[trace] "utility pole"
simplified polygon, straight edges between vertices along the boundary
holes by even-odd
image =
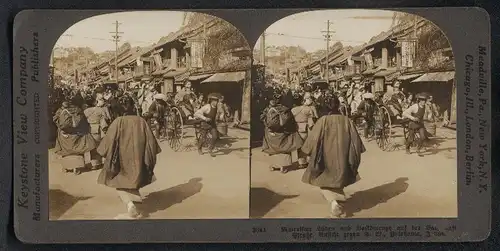
[[[413,34],[414,32],[413,36],[414,42],[414,58],[416,58],[417,50],[418,50],[418,46],[417,29],[417,15],[414,15],[414,29]]]
[[[260,50],[261,52],[261,61],[264,66],[266,65],[266,58],[265,60],[266,52],[266,47],[265,42],[266,32],[264,31],[261,36]]]
[[[331,24],[330,20],[327,20],[327,29],[326,31],[322,31],[322,33],[326,33],[324,35],[326,39],[326,70],[325,74],[327,85],[329,85],[329,55],[330,51],[329,51],[331,36],[331,35],[336,32],[330,30],[330,24]]]
[[[113,32],[109,32],[113,34],[113,40],[115,43],[115,81],[118,86],[118,63],[117,65],[118,59],[118,44],[120,40],[121,36],[119,35],[124,33],[123,32],[119,32],[119,25],[121,25],[122,24],[117,21],[116,20],[113,24],[115,25],[115,31]]]

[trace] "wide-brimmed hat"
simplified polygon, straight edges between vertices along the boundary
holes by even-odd
[[[416,95],[416,99],[425,100],[429,99],[428,98],[428,95],[424,93],[419,93]]]
[[[375,96],[371,93],[365,93],[362,95],[363,99],[373,99],[374,97]]]
[[[210,93],[207,97],[208,100],[220,100],[222,96],[222,95],[215,93]]]
[[[163,100],[165,101],[167,100],[167,96],[165,94],[159,93],[157,94],[156,94],[152,97],[155,99]]]

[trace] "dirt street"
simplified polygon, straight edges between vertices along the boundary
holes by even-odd
[[[407,155],[403,148],[390,152],[381,151],[374,141],[367,142],[364,140],[367,150],[362,156],[362,162],[359,170],[361,178],[359,182],[350,186],[345,189],[346,194],[350,197],[345,206],[349,214],[356,218],[397,217],[457,217],[457,165],[455,132],[448,129],[438,129],[437,149],[429,149],[422,158],[415,154]],[[262,153],[260,148],[253,148],[252,153],[252,162],[251,217],[278,218],[319,218],[328,217],[328,206],[317,188],[301,182],[303,170],[296,170],[283,174],[269,171],[266,154]],[[394,138],[395,143],[402,143],[403,138]]]
[[[249,132],[237,129],[230,130],[228,138],[223,141],[230,145],[221,148],[216,157],[205,155],[200,156],[195,149],[178,152],[171,151],[166,141],[160,143],[163,151],[158,157],[158,165],[154,168],[157,181],[141,190],[144,200],[144,208],[152,219],[248,218],[249,212],[249,141]],[[56,155],[50,150],[49,174],[50,178],[50,219],[71,220],[84,219],[88,220],[111,219],[118,215],[126,212],[126,208],[117,195],[115,190],[96,183],[97,177],[100,171],[87,172],[77,176],[63,173]]]

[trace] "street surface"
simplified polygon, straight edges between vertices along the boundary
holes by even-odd
[[[421,158],[417,154],[407,155],[403,148],[389,152],[380,150],[374,140],[369,142],[363,139],[367,150],[362,156],[362,160],[359,170],[361,180],[345,189],[346,195],[350,197],[345,205],[346,210],[350,217],[359,218],[398,217],[457,217],[457,175],[456,140],[455,131],[438,127],[438,137],[434,142],[438,144],[435,149],[431,148]],[[316,187],[303,183],[301,179],[304,170],[296,170],[283,174],[279,172],[271,172],[268,168],[267,155],[258,148],[252,148],[252,157],[251,174],[252,178],[251,201],[251,217],[256,218],[324,218],[329,216],[328,205],[319,191]],[[394,138],[395,143],[403,144],[403,137]]]
[[[224,141],[229,145],[222,148],[215,158],[207,154],[200,156],[195,148],[180,152],[173,152],[166,141],[161,142],[162,152],[158,156],[158,162],[155,168],[156,181],[150,185],[141,190],[144,200],[142,208],[149,214],[148,219],[198,219],[231,218],[248,218],[249,212],[249,132],[237,129],[229,129],[229,136]],[[99,171],[87,172],[77,176],[62,172],[57,156],[49,149],[50,220],[93,220],[112,219],[120,214],[126,213],[126,208],[119,198],[115,190],[96,183]],[[192,138],[185,139],[188,145]]]

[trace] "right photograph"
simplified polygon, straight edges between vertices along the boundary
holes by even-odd
[[[407,13],[382,10],[322,10],[295,14],[277,21],[266,29],[255,45],[253,53],[251,141],[251,179],[250,218],[454,218],[458,216],[457,185],[456,98],[455,64],[452,48],[446,36],[440,28],[425,18]]]

